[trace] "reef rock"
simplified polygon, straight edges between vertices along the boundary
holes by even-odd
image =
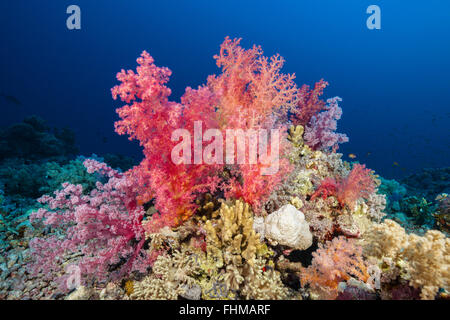
[[[309,225],[305,218],[303,213],[290,204],[287,204],[271,214],[265,219],[265,237],[282,245],[288,246],[295,249],[304,250],[308,248],[312,245],[312,235],[309,229]]]

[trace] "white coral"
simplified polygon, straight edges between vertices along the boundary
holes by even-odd
[[[288,246],[295,249],[304,250],[308,248],[312,245],[312,235],[309,229],[309,225],[305,218],[303,213],[290,204],[286,204],[278,210],[267,216],[265,220],[265,235],[267,238],[280,244]]]

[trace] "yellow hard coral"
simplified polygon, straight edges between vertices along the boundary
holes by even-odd
[[[273,268],[273,261],[272,266],[268,265],[266,268],[266,263],[264,259],[256,259],[255,266],[249,276],[249,281],[246,282],[241,292],[242,296],[247,299],[258,300],[274,300],[285,299],[288,295],[289,291],[283,284],[281,280],[280,273]]]
[[[297,197],[291,197],[290,203],[295,207],[296,207],[296,209],[300,210],[303,206],[304,205],[301,199]]]
[[[130,296],[132,293],[133,295],[134,289],[134,282],[133,280],[129,280],[125,282],[124,288],[127,295]]]
[[[223,202],[219,210],[218,219],[214,219],[206,221],[204,228],[207,234],[207,260],[215,262],[214,267],[221,270],[217,272],[221,277],[228,290],[239,290],[253,279],[250,275],[254,273],[255,263],[259,259],[265,259],[273,253],[265,243],[261,242],[260,237],[253,228],[253,216],[249,205],[239,200],[232,203]]]
[[[234,205],[228,205],[224,202],[219,211],[219,220],[207,220],[204,227],[207,233],[207,250],[213,251],[212,247],[224,249],[223,254],[225,264],[240,260],[239,256],[243,258],[247,264],[252,265],[256,256],[256,252],[265,245],[260,242],[259,237],[253,229],[253,215],[248,204],[238,200]]]
[[[312,182],[311,179],[312,170],[299,170],[294,180],[293,181],[295,188],[296,186],[295,191],[297,194],[305,196],[313,192],[314,192],[314,187]]]
[[[302,125],[298,125],[296,126],[292,126],[289,128],[289,132],[288,139],[293,145],[295,147],[303,147],[304,143],[303,138],[304,128]]]
[[[183,294],[186,290],[186,286],[192,286],[197,283],[196,278],[201,274],[196,255],[190,251],[184,250],[180,251],[176,250],[172,255],[159,255],[153,266],[153,272],[141,281],[136,281],[132,282],[133,288],[129,298],[140,300],[170,300],[177,299],[179,295]]]

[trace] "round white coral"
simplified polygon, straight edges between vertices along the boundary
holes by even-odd
[[[265,237],[282,245],[288,246],[295,249],[304,250],[308,248],[312,245],[312,235],[309,229],[309,225],[305,218],[303,213],[290,204],[286,204],[278,210],[267,216],[265,220]]]

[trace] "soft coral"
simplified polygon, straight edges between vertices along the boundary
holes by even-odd
[[[341,206],[347,205],[351,207],[355,205],[356,200],[360,198],[366,198],[375,191],[376,186],[372,175],[372,171],[363,165],[356,163],[347,177],[339,179],[339,181],[333,178],[327,178],[323,180],[318,188],[311,197],[311,201],[320,196],[326,198],[329,196],[335,196]]]
[[[319,97],[323,94],[323,90],[328,86],[328,82],[327,82],[322,79],[316,83],[312,90],[308,85],[304,85],[299,89],[298,95],[297,106],[292,111],[291,119],[294,125],[299,125],[306,126],[314,115],[317,115],[320,111],[324,110],[326,105],[325,101],[321,100]]]
[[[353,239],[347,239],[341,236],[334,239],[324,244],[319,244],[319,249],[312,254],[313,256],[312,264],[307,268],[303,269],[301,273],[301,282],[304,287],[307,283],[317,292],[321,294],[320,298],[325,299],[335,299],[338,295],[338,286],[340,282],[347,281],[352,277],[364,282],[370,279],[369,269],[369,265],[364,259],[362,253],[362,247],[358,246]]]
[[[224,137],[228,129],[254,130],[265,129],[280,129],[279,150],[282,156],[289,145],[285,142],[286,128],[280,124],[282,120],[286,120],[288,111],[295,105],[297,97],[297,88],[293,80],[295,76],[279,72],[285,61],[277,54],[270,59],[262,56],[262,48],[255,46],[247,51],[239,46],[240,39],[231,40],[227,37],[221,46],[220,54],[215,57],[218,66],[222,68],[223,73],[217,76],[210,76],[206,86],[199,87],[197,91],[188,87],[179,104],[168,100],[171,90],[165,86],[171,73],[169,69],[155,66],[153,58],[145,51],[139,59],[137,72],[122,70],[116,77],[122,83],[113,88],[112,92],[115,99],[119,97],[128,104],[117,110],[121,120],[116,123],[116,131],[120,134],[129,134],[131,139],[137,139],[144,148],[145,159],[128,174],[137,181],[140,202],[145,202],[155,198],[155,206],[161,215],[154,215],[151,222],[146,225],[149,231],[168,225],[173,226],[190,217],[195,211],[197,207],[194,201],[198,193],[215,190],[219,183],[217,172],[223,169],[223,165],[199,164],[176,164],[171,161],[171,151],[175,145],[169,134],[177,129],[185,129],[191,132],[195,121],[201,121],[203,132],[207,129],[219,129]],[[286,159],[273,159],[279,162],[279,170],[271,175],[261,175],[261,170],[269,166],[265,163],[234,165],[233,170],[243,183],[237,183],[235,179],[230,184],[224,186],[228,196],[242,197],[257,208],[277,185],[290,167]],[[250,140],[246,137],[245,145],[249,145]]]
[[[221,119],[220,124],[222,130],[231,129],[254,130],[255,132],[261,129],[269,131],[273,129],[278,130],[277,139],[278,149],[275,153],[273,148],[265,160],[259,153],[258,163],[245,163],[235,165],[232,170],[236,177],[225,188],[227,197],[242,198],[253,207],[254,211],[259,212],[262,204],[292,168],[284,156],[288,151],[289,146],[286,141],[287,133],[286,127],[282,123],[286,121],[288,113],[297,104],[298,90],[294,82],[295,75],[282,73],[281,69],[284,63],[284,59],[278,55],[274,55],[270,59],[264,56],[261,47],[255,46],[245,51],[239,44],[241,39],[232,40],[227,37],[221,46],[220,53],[214,57],[218,67],[222,67],[222,74],[208,77],[208,87],[217,94],[218,99],[217,108]],[[277,161],[277,170],[266,175],[261,174]],[[245,136],[245,145],[250,146],[251,142],[249,138]],[[258,148],[266,142],[259,139]],[[248,159],[248,150],[240,150],[246,154]]]
[[[112,89],[114,99],[120,98],[128,104],[116,110],[122,120],[116,122],[116,131],[120,134],[129,134],[130,138],[139,140],[145,156],[142,162],[128,173],[137,183],[139,196],[138,200],[143,203],[155,198],[155,206],[159,213],[154,216],[151,223],[145,224],[149,231],[160,228],[165,225],[174,226],[192,215],[196,208],[194,201],[196,193],[209,190],[214,191],[218,181],[214,174],[219,166],[202,164],[174,163],[171,159],[171,152],[176,144],[171,135],[176,129],[185,129],[192,132],[194,121],[201,121],[203,130],[217,127],[216,123],[215,108],[216,98],[213,92],[206,87],[200,87],[196,90],[188,87],[179,104],[168,100],[171,91],[166,85],[171,73],[170,69],[157,67],[152,57],[144,51],[138,61],[137,73],[131,70],[118,72],[117,79],[122,83]]]
[[[46,238],[34,238],[30,243],[30,248],[34,258],[33,263],[29,265],[30,272],[34,274],[41,272],[48,278],[52,278],[60,270],[62,260],[66,254],[81,252],[82,256],[77,263],[83,281],[89,279],[106,280],[117,279],[133,270],[145,271],[148,265],[148,257],[143,247],[145,241],[144,230],[141,223],[145,212],[142,207],[136,204],[133,183],[126,176],[95,160],[87,159],[84,164],[90,174],[96,172],[108,179],[106,183],[97,182],[96,187],[89,195],[84,195],[82,186],[64,183],[61,190],[54,191],[54,197],[46,195],[38,200],[46,206],[33,213],[30,217],[31,221],[42,220],[45,225],[51,227],[53,231],[52,235]],[[61,281],[63,288],[67,285],[66,281]],[[59,280],[65,280],[70,275],[66,275]],[[110,272],[112,266],[116,267],[114,272]]]

